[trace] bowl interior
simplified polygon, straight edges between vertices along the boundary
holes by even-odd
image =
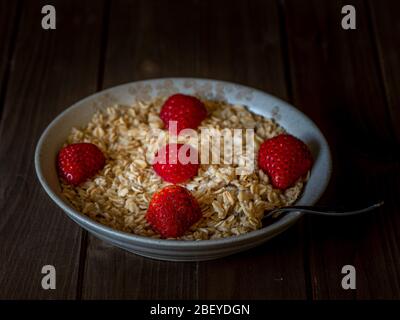
[[[88,123],[96,110],[103,110],[113,104],[122,104],[129,105],[137,101],[148,101],[158,96],[167,96],[178,92],[195,95],[207,99],[224,100],[232,104],[239,104],[246,105],[251,111],[269,118],[273,118],[290,133],[304,141],[310,148],[314,158],[314,163],[310,177],[300,198],[295,204],[302,205],[312,205],[317,201],[326,188],[330,178],[331,170],[331,159],[329,147],[323,135],[316,125],[306,116],[294,107],[279,99],[264,92],[240,85],[216,80],[185,78],[167,78],[134,82],[108,89],[83,99],[64,111],[46,128],[37,145],[35,157],[35,164],[38,177],[49,196],[76,221],[86,224],[97,230],[112,233],[123,239],[134,239],[156,244],[171,242],[178,242],[173,240],[162,240],[152,239],[120,232],[101,225],[77,212],[62,195],[55,164],[56,155],[68,136],[72,127],[82,127]],[[265,232],[269,232],[294,222],[300,216],[295,213],[287,216],[265,230],[257,230],[243,236],[237,236],[238,240],[259,235]],[[223,243],[226,239],[219,240],[206,240],[200,241],[207,243],[218,242]],[[184,245],[193,241],[179,241],[180,245]]]

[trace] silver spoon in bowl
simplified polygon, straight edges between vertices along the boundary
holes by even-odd
[[[335,216],[337,217],[342,216],[346,216],[355,215],[371,211],[383,205],[385,201],[381,201],[370,206],[360,209],[349,211],[336,210],[332,210],[332,208],[327,207],[327,208],[311,206],[290,206],[278,208],[271,211],[263,217],[263,219],[270,218],[276,218],[280,217],[285,214],[292,212],[300,212],[308,214],[330,216]]]

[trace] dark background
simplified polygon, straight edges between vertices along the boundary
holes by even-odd
[[[240,1],[161,0],[113,1],[16,1],[0,0],[0,299],[72,299],[135,298],[306,299],[343,299],[400,298],[400,213],[398,200],[400,188],[399,151],[400,129],[400,1],[310,0]],[[333,154],[334,167],[330,187],[319,203],[350,206],[367,204],[376,199],[385,199],[385,206],[373,214],[343,219],[306,217],[288,231],[258,248],[219,260],[196,263],[173,263],[149,260],[112,247],[89,235],[65,216],[40,187],[34,172],[33,155],[38,137],[53,118],[74,102],[101,89],[136,80],[169,76],[205,77],[237,82],[267,91],[292,103],[316,122],[329,141]],[[41,267],[47,264],[55,265],[57,272],[57,289],[45,291],[41,287]],[[41,29],[41,7],[46,4],[54,5],[57,12],[57,30]],[[357,271],[357,290],[343,290],[341,268],[347,264],[354,265]],[[357,13],[357,30],[343,30],[341,8],[348,4],[354,5]]]

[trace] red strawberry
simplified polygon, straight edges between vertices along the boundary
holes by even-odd
[[[297,138],[288,134],[281,134],[273,138],[264,141],[259,150],[258,159],[259,167],[270,177],[273,186],[283,190],[295,184],[297,180],[306,174],[311,168],[313,160],[310,152],[306,144]]]
[[[103,154],[96,145],[89,143],[77,143],[68,145],[59,151],[57,159],[57,163],[59,175],[69,183],[74,185],[78,185],[95,175],[100,170],[105,166],[105,158]]]
[[[179,134],[181,130],[186,128],[195,129],[199,126],[201,122],[205,119],[207,115],[207,111],[203,103],[198,99],[192,96],[180,94],[174,94],[167,99],[163,105],[160,113],[160,117],[163,121],[166,128],[169,129],[169,121],[176,121],[177,129],[177,134]]]
[[[154,194],[149,205],[146,216],[147,221],[152,227],[155,230],[165,238],[182,236],[192,225],[200,219],[202,215],[201,210],[196,200],[186,188],[176,185],[169,185]]]
[[[153,168],[158,175],[162,177],[166,181],[172,183],[181,183],[197,175],[199,167],[198,160],[198,153],[196,149],[187,144],[181,144],[171,143],[161,148],[156,154],[154,159]]]

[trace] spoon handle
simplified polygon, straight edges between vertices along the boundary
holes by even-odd
[[[292,212],[296,211],[304,213],[317,215],[334,216],[347,216],[359,214],[367,212],[375,209],[383,205],[385,203],[382,201],[361,209],[349,211],[333,210],[329,208],[325,208],[309,206],[296,206],[284,207],[273,210],[264,217],[269,217],[271,216],[276,217],[286,213]]]

